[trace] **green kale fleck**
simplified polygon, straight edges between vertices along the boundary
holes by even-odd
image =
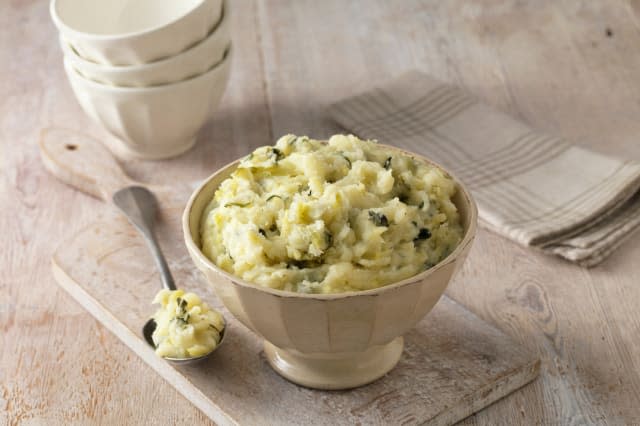
[[[306,260],[290,260],[287,264],[287,269],[295,268],[300,269],[305,269],[310,267],[312,263]]]
[[[385,161],[383,167],[385,168],[383,169],[389,170],[391,166],[391,163],[392,157],[388,157]]]
[[[384,214],[376,212],[370,210],[368,213],[369,215],[369,219],[377,226],[388,227],[389,223],[388,219]]]
[[[179,296],[176,300],[178,307],[175,318],[174,319],[179,325],[184,326],[188,324],[190,317],[189,313],[187,312],[187,308],[188,302],[184,299]]]
[[[325,231],[325,241],[327,248],[331,246],[333,242],[333,236],[331,232],[327,231]]]
[[[418,234],[414,240],[415,241],[425,240],[430,238],[432,234],[431,235],[431,231],[427,228],[421,228]]]
[[[342,153],[340,153],[340,156],[346,160],[348,164],[348,168],[351,169],[352,167],[352,163],[350,159],[345,155]]]
[[[184,299],[180,297],[179,296],[176,300],[177,303],[181,311],[186,311],[186,309],[188,302]]]
[[[277,148],[271,148],[272,150],[272,155],[276,156],[275,157],[275,161],[276,163],[282,159],[283,157],[284,159],[284,154]]]

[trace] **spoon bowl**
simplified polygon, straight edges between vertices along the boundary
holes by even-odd
[[[184,365],[196,363],[208,358],[214,351],[218,349],[221,344],[223,343],[226,329],[226,323],[225,326],[222,330],[220,334],[220,340],[214,349],[208,353],[198,357],[184,358],[162,357],[166,360],[178,365]],[[155,349],[155,344],[152,338],[153,333],[155,330],[157,325],[154,319],[150,318],[144,325],[142,330],[143,336],[145,340],[149,345]]]

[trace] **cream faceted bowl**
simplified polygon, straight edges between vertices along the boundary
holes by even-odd
[[[123,87],[147,87],[178,82],[205,72],[221,60],[230,43],[230,22],[223,13],[221,19],[211,31],[207,37],[188,49],[177,54],[161,60],[146,64],[125,66],[115,66],[96,63],[83,58],[64,37],[60,35],[60,43],[65,57],[76,71],[86,78],[100,83]]]
[[[98,63],[114,65],[131,65],[147,63],[177,54],[205,38],[221,15],[222,0],[51,0],[50,13],[54,23],[61,34],[83,58]]]
[[[453,200],[459,211],[464,231],[463,239],[451,254],[431,268],[405,280],[372,290],[332,294],[303,294],[271,289],[251,284],[219,268],[202,253],[200,246],[200,224],[203,211],[219,186],[239,165],[238,159],[210,176],[191,196],[184,211],[182,221],[186,246],[196,266],[204,275],[226,307],[239,321],[264,339],[265,354],[269,363],[278,373],[295,383],[314,388],[327,389],[346,389],[366,384],[388,373],[399,361],[403,348],[403,335],[425,316],[439,300],[451,279],[463,263],[475,237],[477,222],[477,207],[466,188],[454,178],[458,190]],[[384,146],[436,166],[441,167],[427,159],[389,146]]]
[[[139,88],[116,87],[102,84],[89,80],[78,74],[66,58],[64,63],[66,72],[75,96],[84,110],[93,120],[107,129],[118,141],[117,151],[125,155],[150,160],[167,158],[178,155],[188,150],[195,144],[198,131],[208,119],[211,110],[219,103],[228,82],[232,57],[232,48],[230,48],[222,61],[203,74],[177,83],[151,87]]]

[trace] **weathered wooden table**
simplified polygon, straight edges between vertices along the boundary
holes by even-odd
[[[153,183],[200,179],[231,159],[288,132],[324,137],[338,130],[326,118],[326,104],[413,67],[464,87],[480,98],[540,128],[604,153],[640,160],[640,7],[636,3],[571,0],[511,1],[284,1],[232,0],[233,33],[236,53],[231,82],[219,110],[201,133],[196,148],[180,158],[164,162],[128,162],[123,165],[131,176]],[[48,1],[0,1],[0,234],[3,240],[0,258],[0,424],[168,424],[205,423],[209,421],[90,316],[53,282],[49,257],[61,239],[90,222],[97,209],[105,209],[104,205],[53,180],[40,163],[36,143],[42,127],[60,126],[87,131],[99,138],[108,137],[81,112],[64,77],[56,33],[48,14]],[[523,248],[482,230],[464,270],[447,293],[542,357],[542,378],[463,422],[467,424],[640,424],[640,234],[600,267],[588,271]]]

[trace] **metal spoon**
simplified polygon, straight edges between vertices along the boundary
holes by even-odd
[[[156,199],[152,192],[141,186],[131,186],[118,190],[113,196],[113,201],[144,238],[159,270],[162,286],[169,290],[176,290],[176,286],[168,266],[159,246],[153,230],[157,205]],[[205,359],[224,341],[225,328],[220,334],[220,343],[209,353],[201,356],[188,358],[176,358],[164,357],[169,361],[179,364],[191,363]],[[145,324],[142,330],[146,342],[155,349],[152,335],[156,327],[156,321],[151,317]]]

